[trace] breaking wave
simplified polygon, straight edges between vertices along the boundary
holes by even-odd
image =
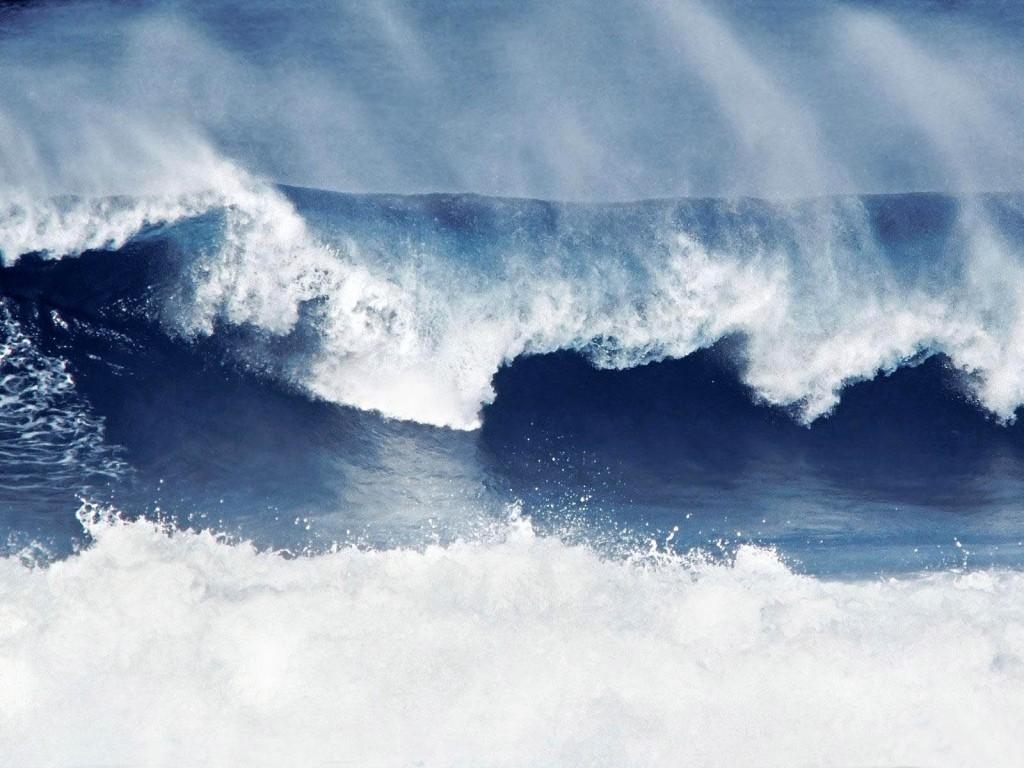
[[[687,355],[728,338],[741,338],[742,376],[756,397],[810,422],[831,412],[846,385],[943,353],[964,375],[963,390],[1001,420],[1011,420],[1024,398],[1020,337],[1024,331],[1023,264],[1019,252],[1024,210],[1016,195],[948,198],[934,195],[832,198],[790,203],[702,200],[656,201],[616,205],[583,205],[461,196],[353,196],[290,188],[274,189],[225,165],[219,172],[218,191],[167,198],[68,199],[12,208],[0,220],[0,248],[9,267],[30,251],[51,259],[99,248],[116,249],[138,236],[164,238],[176,253],[145,308],[176,335],[229,337],[236,353],[318,398],[428,424],[467,429],[479,427],[481,407],[494,400],[493,374],[519,356],[562,350],[579,350],[597,367],[620,369]]]

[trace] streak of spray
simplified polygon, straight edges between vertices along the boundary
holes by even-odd
[[[992,334],[977,332],[962,344],[958,357],[962,366],[970,372],[984,371],[978,390],[983,399],[1006,417],[1024,398],[1024,384],[1017,373],[1024,365],[1024,298],[1018,287],[1024,283],[1024,264],[1018,251],[1002,236],[994,224],[980,192],[1019,187],[1024,149],[1019,125],[978,78],[939,57],[887,19],[876,14],[846,12],[839,16],[840,32],[848,52],[860,60],[884,92],[919,131],[945,171],[946,186],[962,192],[959,214],[964,270],[962,313],[981,311],[993,319],[988,323],[971,324],[979,328],[992,325],[995,318],[1004,318]]]
[[[612,199],[683,195],[792,197],[930,188],[954,192],[1017,187],[1021,172],[1021,52],[1003,39],[1008,22],[956,7],[925,17],[897,4],[885,14],[838,10],[830,4],[793,1],[772,10],[679,0],[542,3],[378,0],[366,3],[307,2],[297,12],[265,1],[246,4],[167,2],[153,6],[98,3],[33,7],[0,14],[0,187],[41,194],[138,192],[201,186],[212,163],[225,158],[271,180],[364,192],[474,191],[489,194],[584,199]],[[835,17],[846,45],[837,48],[827,29]],[[915,123],[924,124],[931,152],[922,151]]]

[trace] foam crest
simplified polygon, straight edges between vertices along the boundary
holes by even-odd
[[[687,354],[732,335],[745,338],[745,379],[763,401],[791,408],[808,423],[832,411],[844,386],[940,352],[973,376],[973,391],[983,405],[1003,419],[1012,419],[1023,390],[1015,339],[1023,332],[1018,292],[999,285],[1004,276],[1022,270],[1015,250],[968,200],[950,241],[930,255],[935,264],[948,264],[948,274],[938,281],[927,271],[911,276],[876,241],[862,200],[847,198],[768,207],[767,211],[739,210],[724,241],[711,242],[685,225],[661,225],[616,244],[626,256],[580,250],[572,221],[525,249],[510,243],[487,269],[476,267],[462,256],[396,236],[386,254],[369,249],[351,237],[328,247],[310,232],[289,202],[267,193],[232,212],[225,244],[198,273],[195,306],[181,311],[191,332],[214,333],[218,319],[284,336],[304,327],[315,339],[311,349],[288,365],[292,381],[319,397],[404,419],[457,428],[478,427],[481,407],[495,398],[491,380],[498,368],[521,355],[571,349],[585,353],[598,367],[623,368]],[[601,227],[601,211],[597,208],[583,226]],[[496,200],[494,215],[509,215]]]
[[[25,766],[87,763],[176,764],[548,765],[553,764],[786,766],[808,764],[1011,765],[1024,746],[1016,715],[1024,705],[1024,576],[1014,572],[943,573],[895,581],[829,582],[794,574],[769,551],[742,547],[731,563],[641,555],[635,562],[604,560],[592,549],[537,536],[521,521],[493,540],[413,550],[365,551],[346,549],[311,558],[287,559],[197,533],[165,533],[149,523],[105,522],[88,508],[83,515],[95,540],[89,549],[46,568],[29,569],[14,559],[0,560],[0,746],[10,761]]]
[[[240,194],[249,194],[261,185],[245,172],[218,156],[207,145],[187,145],[189,162],[175,176],[165,169],[163,173],[153,172],[151,178],[135,179],[124,186],[140,190],[133,194],[113,194],[103,193],[51,195],[34,188],[12,185],[0,188],[0,264],[11,265],[27,253],[39,253],[49,259],[76,256],[90,249],[117,249],[146,229],[195,217],[213,210],[233,205]]]
[[[193,217],[230,203],[229,194],[240,187],[255,184],[249,175],[224,158],[207,140],[176,123],[130,114],[96,124],[96,109],[74,104],[57,124],[37,112],[38,105],[22,114],[13,104],[0,111],[0,157],[6,161],[0,171],[0,264],[11,265],[26,253],[40,253],[49,259],[75,255],[91,249],[116,249],[145,229]],[[26,72],[15,66],[10,83],[16,91],[32,92],[36,87],[46,90],[46,103],[61,101],[64,97],[39,84],[25,84]],[[68,134],[68,123],[77,127]]]
[[[199,215],[213,207],[216,195],[200,194],[195,196],[131,198],[70,198],[10,203],[0,214],[0,258],[4,264],[11,265],[22,255],[37,252],[51,258],[80,254],[86,250],[120,248],[132,237],[147,228]]]

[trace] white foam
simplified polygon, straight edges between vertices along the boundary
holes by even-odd
[[[142,120],[140,115],[124,115],[96,126],[94,113],[78,103],[55,124],[49,118],[32,113],[22,114],[16,109],[0,110],[0,156],[9,161],[0,170],[0,264],[11,265],[24,253],[39,252],[50,258],[79,254],[88,249],[117,248],[144,228],[192,217],[219,206],[231,204],[224,198],[249,178],[192,130],[153,118]],[[24,71],[12,72],[12,83],[25,76]],[[77,126],[69,134],[68,125]]]
[[[115,249],[121,247],[133,236],[145,228],[197,215],[209,209],[216,198],[208,195],[173,197],[156,196],[143,198],[46,199],[40,201],[8,202],[5,210],[0,210],[0,262],[10,265],[25,253],[38,252],[51,257],[79,254],[89,249]]]
[[[28,569],[15,559],[0,560],[0,751],[15,765],[490,765],[727,766],[859,765],[1012,766],[1024,748],[1018,713],[1024,710],[1024,574],[1014,572],[944,573],[893,581],[829,582],[792,573],[770,551],[742,547],[731,565],[643,555],[631,562],[602,560],[592,549],[535,536],[527,523],[513,522],[503,538],[416,551],[343,551],[294,560],[216,541],[210,534],[162,533],[149,524],[90,523],[95,545],[47,568]]]
[[[117,249],[146,228],[194,217],[215,209],[234,205],[236,196],[252,195],[252,190],[264,186],[233,164],[221,158],[207,144],[193,142],[174,146],[181,153],[182,161],[174,170],[164,169],[160,172],[146,165],[150,177],[120,179],[121,187],[114,182],[102,192],[67,195],[68,188],[61,188],[59,196],[28,186],[11,185],[0,188],[0,264],[13,265],[23,254],[37,252],[48,258],[74,256],[91,249]]]

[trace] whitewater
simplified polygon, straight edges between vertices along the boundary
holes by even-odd
[[[12,765],[132,764],[587,765],[1014,765],[1023,744],[1017,716],[1024,705],[1024,579],[1019,572],[940,573],[913,578],[855,582],[824,581],[795,574],[771,551],[745,546],[726,564],[673,556],[655,549],[621,562],[602,559],[591,549],[536,536],[527,520],[514,520],[492,540],[380,552],[345,548],[325,555],[292,559],[225,542],[208,533],[167,532],[149,523],[118,523],[87,507],[81,514],[95,540],[87,551],[47,568],[30,568],[10,558],[0,563],[2,714],[5,761]]]

